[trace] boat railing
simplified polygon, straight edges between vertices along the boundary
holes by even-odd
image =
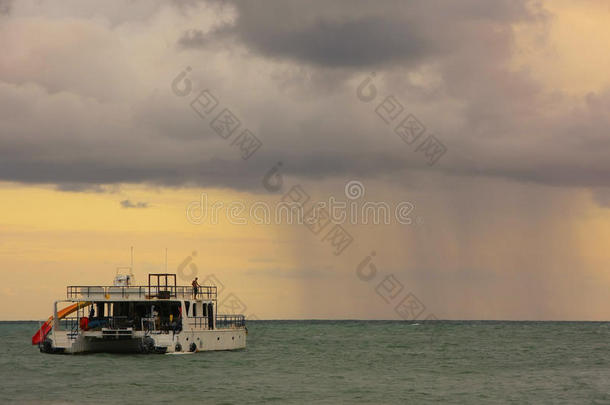
[[[66,317],[64,318],[59,320],[59,324],[55,326],[57,330],[68,331],[69,335],[73,335],[76,331],[77,334],[79,325],[78,318],[76,317]]]
[[[187,318],[189,321],[189,325],[194,328],[199,329],[209,329],[209,320],[208,316],[203,316],[199,317],[193,317]]]
[[[245,327],[245,315],[228,315],[218,314],[216,320],[216,328],[220,329],[225,328],[238,328]]]
[[[171,286],[72,286],[67,286],[67,299],[74,299],[100,300],[123,299],[146,299],[163,297],[170,298],[192,299],[192,298],[215,301],[217,298],[217,286],[201,286],[198,290],[197,296],[195,297],[191,286]]]
[[[107,328],[110,329],[120,329],[133,328],[134,324],[134,321],[126,316],[111,316],[113,317],[109,317],[105,318],[108,319],[108,323]]]

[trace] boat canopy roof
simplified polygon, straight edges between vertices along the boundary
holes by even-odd
[[[176,275],[171,273],[151,273],[148,277],[148,285],[134,286],[129,285],[123,286],[67,286],[67,299],[75,301],[83,300],[88,301],[108,300],[117,301],[165,300],[172,299],[192,299],[210,301],[217,301],[217,286],[199,286],[196,292],[192,286],[179,286],[176,282]]]

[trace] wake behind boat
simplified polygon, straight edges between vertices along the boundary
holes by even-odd
[[[132,286],[133,275],[117,274],[113,286],[67,286],[67,299],[54,302],[53,313],[32,338],[32,344],[39,346],[41,352],[52,353],[118,352],[129,353],[177,353],[219,350],[245,349],[247,332],[244,315],[216,315],[217,301],[217,286],[201,286],[196,290],[190,286],[177,286],[176,275],[171,273],[148,274],[148,285]],[[61,304],[69,304],[60,309]]]

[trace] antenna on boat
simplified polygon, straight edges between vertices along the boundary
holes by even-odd
[[[132,245],[131,248],[131,256],[130,271],[130,275],[134,276],[133,275],[133,253],[134,249]]]

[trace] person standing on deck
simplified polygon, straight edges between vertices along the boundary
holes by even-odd
[[[193,295],[195,300],[197,298],[198,290],[199,287],[201,287],[198,282],[198,277],[195,277],[195,278],[192,283],[193,291]]]

